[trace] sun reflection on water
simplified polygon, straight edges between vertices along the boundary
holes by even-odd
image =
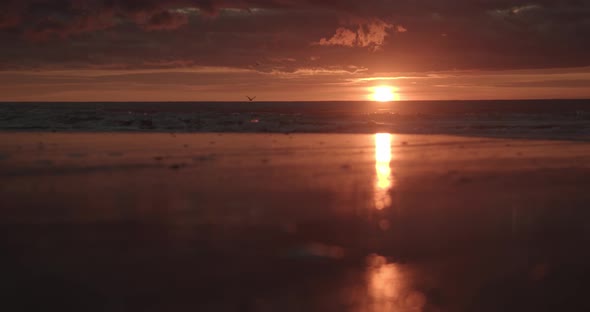
[[[375,157],[376,179],[374,193],[374,201],[376,209],[381,210],[391,205],[391,196],[389,192],[393,184],[392,177],[392,171],[390,165],[392,157],[391,147],[392,139],[392,135],[388,133],[377,133],[375,136]]]

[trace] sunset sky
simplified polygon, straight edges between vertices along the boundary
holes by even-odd
[[[0,5],[0,101],[243,101],[248,94],[262,101],[290,100],[366,100],[375,86],[392,86],[401,100],[548,98],[590,98],[590,0],[559,0],[365,0],[144,0],[3,0]]]

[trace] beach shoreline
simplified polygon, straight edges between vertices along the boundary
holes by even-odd
[[[9,293],[26,311],[40,307],[25,297],[47,302],[55,307],[94,310],[139,309],[153,311],[194,308],[204,311],[264,310],[355,311],[395,307],[403,311],[494,309],[509,305],[508,312],[531,303],[542,312],[557,304],[578,308],[584,304],[581,280],[589,276],[585,263],[590,254],[581,247],[590,231],[587,226],[590,178],[590,145],[584,142],[498,139],[439,135],[367,134],[93,133],[1,133],[0,138],[0,197],[4,203],[0,223],[5,256],[2,261]],[[570,294],[567,303],[557,298]]]

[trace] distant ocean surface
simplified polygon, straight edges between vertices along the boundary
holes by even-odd
[[[379,132],[425,134],[446,134],[536,138],[590,139],[590,100],[510,100],[506,101],[407,101],[383,103],[373,102],[164,102],[102,103],[96,102],[0,103],[0,131],[92,131],[100,132],[137,131],[168,132],[259,132],[282,133],[372,133]]]

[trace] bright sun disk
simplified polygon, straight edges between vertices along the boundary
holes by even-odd
[[[387,86],[380,86],[373,88],[372,100],[376,101],[381,102],[386,102],[393,101],[398,99],[398,95],[395,92],[394,88]]]

